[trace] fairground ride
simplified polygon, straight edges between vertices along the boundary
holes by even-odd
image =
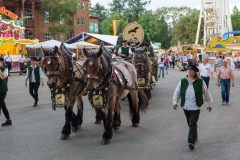
[[[232,31],[232,23],[230,13],[228,0],[201,0],[201,5],[200,14],[199,18],[197,31],[195,45],[198,45],[199,43],[199,37],[202,19],[203,19],[204,23],[204,35],[202,41],[203,39],[203,45],[206,46],[209,44],[213,37],[218,36],[222,36],[224,33]]]

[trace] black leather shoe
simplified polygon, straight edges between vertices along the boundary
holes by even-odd
[[[36,101],[33,106],[34,107],[38,107],[36,106],[38,105]]]
[[[10,120],[6,120],[6,122],[2,123],[2,126],[7,126],[12,125],[12,121],[9,119]]]
[[[189,143],[189,145],[188,145],[191,150],[193,150],[195,145],[193,143]]]

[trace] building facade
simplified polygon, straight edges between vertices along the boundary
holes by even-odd
[[[19,20],[21,21],[21,23],[25,28],[25,38],[32,39],[37,38],[40,42],[52,39],[54,38],[49,34],[48,29],[48,27],[53,24],[50,24],[47,18],[50,15],[46,15],[49,13],[42,13],[40,10],[41,4],[43,0],[0,0],[0,6],[3,7],[8,10],[17,15]],[[90,31],[89,27],[90,23],[89,6],[89,0],[79,0],[78,10],[76,14],[72,16],[74,17],[73,18],[69,23],[74,24],[75,28],[72,32],[67,35],[61,34],[55,36],[54,39],[61,41],[64,41],[73,37],[77,35],[82,32],[88,32]],[[63,20],[57,23],[54,23],[54,26],[65,25],[69,25]],[[9,19],[9,17],[4,15],[2,15],[3,20],[4,19]],[[98,23],[95,17],[94,18],[94,23]]]

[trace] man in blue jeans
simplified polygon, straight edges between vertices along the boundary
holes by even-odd
[[[229,105],[229,101],[230,89],[231,82],[232,82],[232,86],[233,88],[235,84],[234,81],[234,74],[232,69],[227,65],[228,63],[228,62],[225,58],[222,62],[222,64],[223,66],[219,68],[218,73],[217,71],[218,80],[218,84],[219,88],[221,84],[222,103],[222,105]]]
[[[158,60],[158,78],[160,78],[161,74],[162,71],[162,78],[164,78],[164,59],[162,55],[161,54]]]

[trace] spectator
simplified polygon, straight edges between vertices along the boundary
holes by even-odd
[[[161,74],[162,71],[162,78],[164,78],[164,58],[162,54],[159,56],[158,63],[158,78],[160,78]]]
[[[209,88],[209,87],[210,75],[213,80],[213,70],[210,64],[208,63],[207,62],[207,58],[204,58],[203,61],[203,63],[199,65],[199,73],[201,77],[204,81],[206,84],[207,88]]]
[[[10,71],[12,68],[12,58],[10,57],[10,53],[8,50],[7,55],[4,56],[4,60],[6,67],[7,69],[8,67],[8,76],[12,76],[10,75]]]
[[[215,70],[213,71],[218,72],[218,70],[222,65],[222,59],[218,56],[220,55],[216,54],[216,57],[214,61]]]
[[[164,65],[166,70],[166,74],[168,74],[169,62],[168,56],[166,55],[164,59]]]
[[[20,51],[21,56],[18,61],[20,66],[20,75],[22,75],[23,74],[24,66],[24,65],[26,61],[24,56],[21,50]]]
[[[6,108],[5,98],[7,94],[8,88],[6,79],[8,75],[8,69],[3,66],[4,58],[0,57],[0,108],[3,112],[4,115],[6,119],[5,123],[2,123],[2,126],[5,126],[12,125],[12,121],[11,121],[7,107]]]
[[[220,87],[221,84],[222,103],[222,105],[229,105],[229,101],[230,89],[231,79],[232,81],[232,87],[236,86],[235,85],[234,80],[234,75],[233,70],[229,67],[227,66],[228,62],[225,58],[223,61],[223,66],[219,68],[218,73],[217,71],[218,81],[217,85]]]

